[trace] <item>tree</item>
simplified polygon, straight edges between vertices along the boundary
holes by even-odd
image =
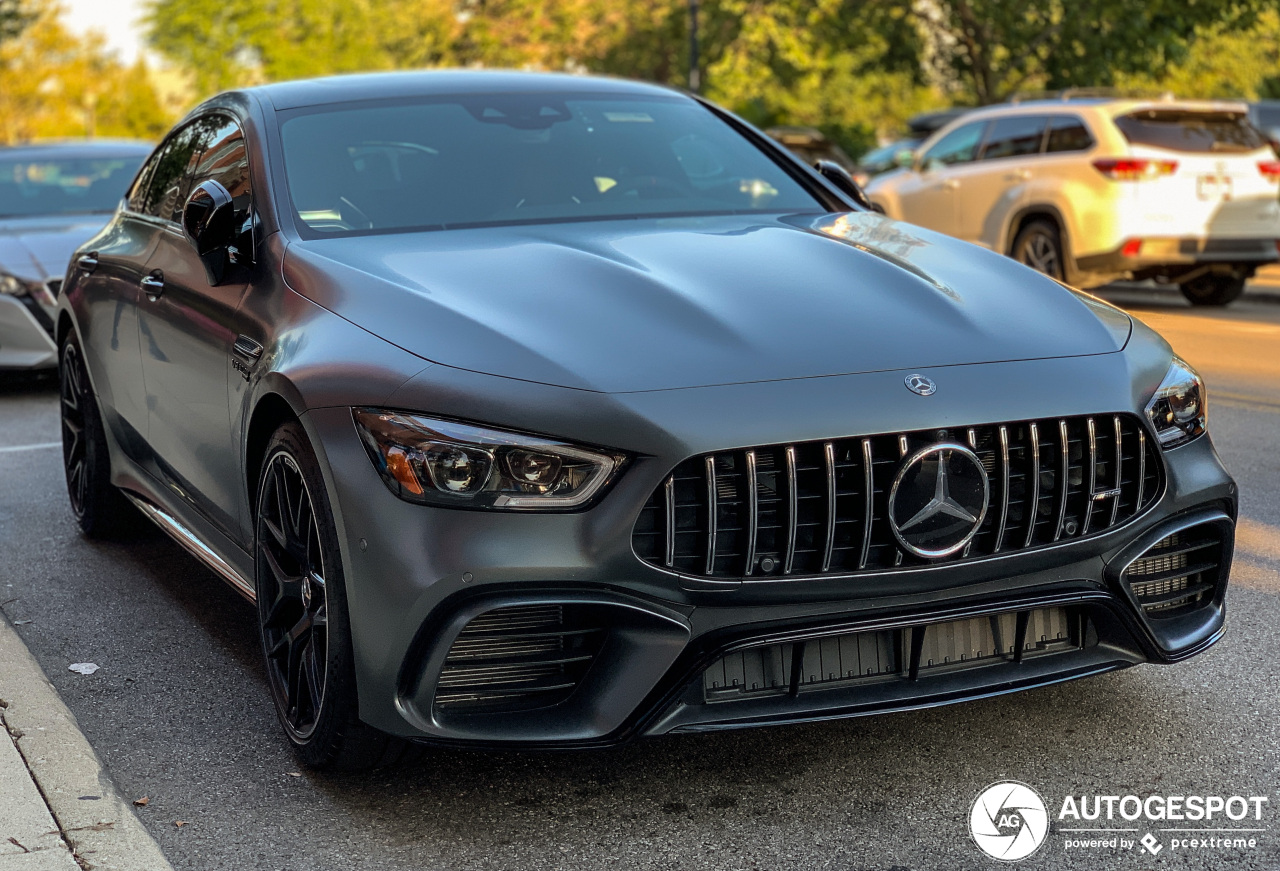
[[[951,73],[951,89],[957,97],[981,104],[999,101],[1020,90],[1111,85],[1127,74],[1143,72],[1158,76],[1185,57],[1198,29],[1211,26],[1223,32],[1238,31],[1253,23],[1259,0],[1147,0],[1141,3],[1118,3],[1113,0],[1029,0],[1020,4],[1003,0],[885,0],[907,3],[928,41],[937,67]]]
[[[36,0],[24,6],[24,13],[32,16],[24,31],[0,44],[0,140],[8,144],[36,139],[102,135],[144,138],[157,138],[171,123],[152,86],[144,63],[128,69],[107,51],[101,36],[78,37],[68,31],[59,20],[64,11],[52,0]]]
[[[26,0],[0,0],[0,43],[16,38],[28,27],[35,17]]]

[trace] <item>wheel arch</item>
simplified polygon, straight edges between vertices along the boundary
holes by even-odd
[[[291,421],[301,422],[301,414],[281,391],[269,390],[257,399],[245,431],[244,462],[245,483],[251,513],[255,508],[261,467],[272,435],[282,424]]]
[[[1062,247],[1064,279],[1068,284],[1074,284],[1077,273],[1071,235],[1065,215],[1056,205],[1045,203],[1022,206],[1014,212],[1008,223],[1002,251],[1008,256],[1013,256],[1013,248],[1018,236],[1027,225],[1036,220],[1047,220],[1053,223],[1057,229]]]

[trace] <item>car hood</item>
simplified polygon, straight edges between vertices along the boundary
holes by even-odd
[[[623,220],[363,236],[293,243],[286,250],[284,272],[289,286],[359,326],[430,361],[484,373],[601,392],[629,392],[978,363],[1100,354],[1122,350],[1132,325],[1126,315],[1005,258],[950,238],[866,213],[844,215]]]
[[[0,219],[0,269],[22,279],[41,281],[50,278],[60,278],[65,274],[70,257],[79,246],[92,237],[107,223],[109,217],[99,214]]]

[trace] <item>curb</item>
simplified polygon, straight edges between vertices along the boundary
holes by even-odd
[[[34,783],[80,868],[102,871],[174,871],[158,846],[135,815],[129,803],[120,796],[75,719],[11,625],[0,616],[0,699],[5,705],[0,713]],[[68,860],[62,850],[41,850],[27,854],[0,856],[0,870],[9,867],[26,869],[63,868]],[[97,796],[97,800],[82,800],[81,796]]]

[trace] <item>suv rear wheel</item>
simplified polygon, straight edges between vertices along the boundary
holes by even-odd
[[[1064,280],[1064,259],[1060,233],[1057,227],[1048,220],[1038,219],[1027,223],[1018,234],[1013,245],[1012,258],[1053,278],[1060,280]]]
[[[1244,293],[1246,278],[1229,275],[1206,274],[1179,285],[1179,289],[1190,303],[1197,306],[1224,306],[1238,299]]]

